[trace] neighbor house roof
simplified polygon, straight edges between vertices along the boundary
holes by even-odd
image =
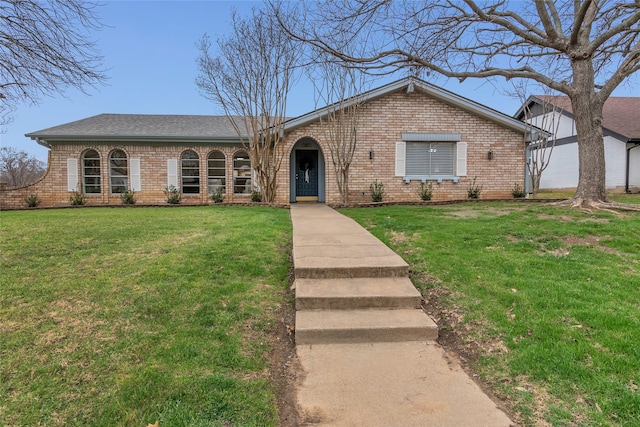
[[[356,96],[348,100],[347,104],[355,102],[366,102],[403,89],[408,94],[414,91],[419,91],[431,97],[485,119],[524,134],[534,131],[541,131],[539,128],[534,128],[520,120],[479,103],[446,90],[414,77],[407,77]],[[337,104],[332,104],[287,121],[284,129],[288,131],[303,126],[328,114],[335,108]]]
[[[640,139],[640,97],[609,97],[605,102],[603,109],[603,127],[607,130],[616,134],[622,137],[621,139]],[[530,97],[529,102],[546,103],[554,105],[564,110],[565,114],[573,118],[573,114],[571,102],[567,96],[536,96]]]
[[[87,140],[121,140],[186,141],[198,141],[237,142],[239,138],[229,118],[225,116],[171,115],[113,114],[101,114],[84,119],[26,134],[26,136],[36,140],[41,144],[50,147],[50,142],[58,141]],[[241,118],[236,118],[239,125]]]

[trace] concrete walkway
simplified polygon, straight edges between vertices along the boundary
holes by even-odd
[[[331,426],[511,426],[511,422],[436,342],[437,326],[420,308],[420,295],[408,278],[409,269],[405,261],[354,221],[321,204],[297,204],[290,207],[293,226],[293,251],[296,293],[296,350],[302,371],[298,377],[297,400],[302,425]]]

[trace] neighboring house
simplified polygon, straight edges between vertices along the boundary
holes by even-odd
[[[640,191],[640,97],[611,97],[604,103],[603,114],[603,130],[605,150],[606,174],[606,189],[624,191]],[[577,137],[572,109],[569,98],[565,96],[531,96],[515,115],[518,120],[525,120],[525,105],[528,109],[531,123],[555,134],[556,142],[547,168],[541,175],[540,189],[576,189],[578,182],[578,156]],[[557,125],[557,133],[553,128]],[[549,117],[554,114],[554,118]]]
[[[24,207],[24,197],[36,193],[42,200],[41,206],[68,205],[71,192],[82,191],[90,205],[113,205],[121,203],[120,193],[127,189],[135,190],[137,203],[165,204],[164,188],[172,184],[181,191],[183,204],[210,204],[209,195],[218,188],[223,188],[226,203],[248,202],[254,183],[250,159],[228,118],[221,116],[186,116],[104,114],[26,134],[50,149],[48,171],[39,182],[24,188],[4,190],[0,195],[0,209]],[[376,179],[384,184],[385,201],[411,202],[419,200],[418,190],[421,182],[433,182],[433,200],[466,199],[469,184],[475,177],[483,189],[480,198],[510,198],[513,186],[525,184],[525,135],[530,127],[514,118],[415,78],[406,78],[362,94],[361,118],[357,130],[357,146],[350,172],[350,200],[355,203],[371,201],[369,185]],[[285,129],[285,154],[279,174],[276,203],[287,204],[305,200],[339,204],[340,198],[321,117],[329,108],[323,108],[287,121]]]

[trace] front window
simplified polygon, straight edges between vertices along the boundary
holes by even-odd
[[[453,176],[455,172],[455,143],[445,142],[406,142],[406,175],[411,176]]]
[[[109,160],[110,186],[112,194],[119,194],[128,191],[128,163],[126,154],[121,150],[116,150],[111,153]]]
[[[233,172],[234,180],[233,185],[235,194],[250,194],[252,189],[251,184],[251,163],[248,155],[245,151],[240,151],[234,155],[233,164]]]
[[[226,163],[224,154],[219,151],[214,151],[208,155],[208,193],[213,195],[217,191],[225,192],[226,188]]]
[[[96,150],[88,150],[84,153],[82,161],[83,183],[83,190],[85,194],[100,194],[101,192],[100,156]]]
[[[181,161],[182,193],[185,194],[198,194],[200,191],[200,181],[199,162],[199,158],[196,152],[192,150],[188,150],[182,153]]]

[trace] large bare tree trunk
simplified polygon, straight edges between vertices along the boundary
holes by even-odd
[[[603,102],[593,90],[594,84],[594,71],[591,60],[581,60],[571,62],[574,73],[574,91],[570,94],[577,135],[578,135],[579,173],[580,178],[574,200],[574,204],[579,205],[585,204],[590,205],[594,203],[607,201],[605,182],[606,173],[602,124],[603,120]]]

